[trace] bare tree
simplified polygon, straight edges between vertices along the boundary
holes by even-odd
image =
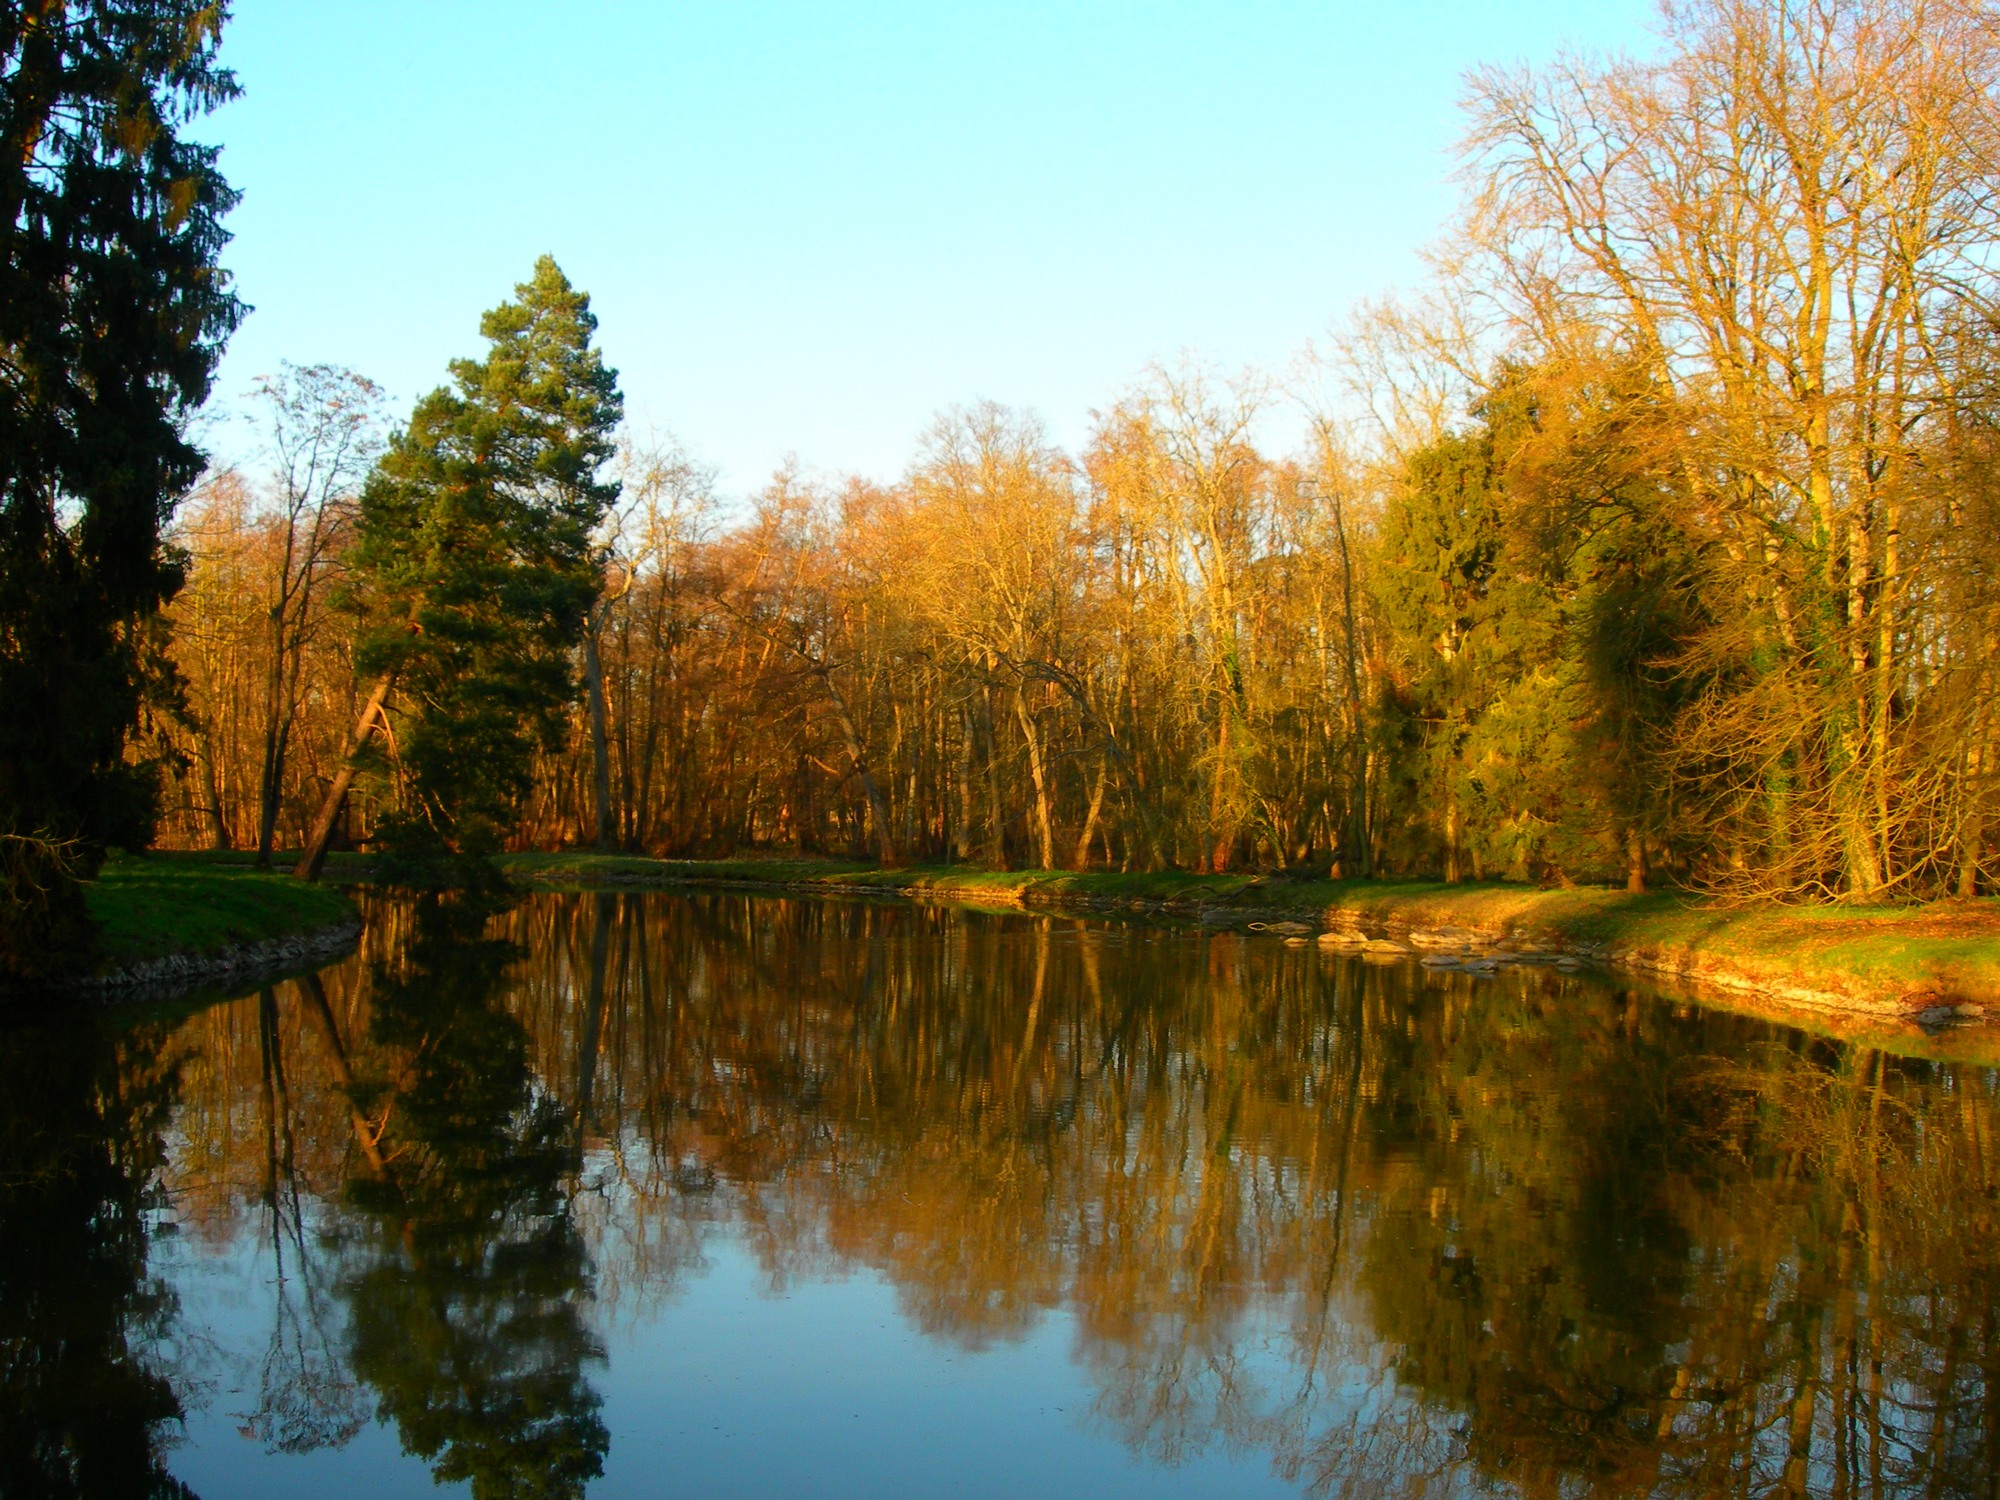
[[[1896,729],[1921,646],[1912,615],[1931,588],[1927,559],[1909,551],[1911,485],[1955,404],[1957,384],[1941,338],[1953,317],[2000,308],[1993,249],[2000,237],[1994,163],[2000,46],[1987,6],[1955,0],[1695,0],[1668,6],[1662,62],[1567,63],[1541,72],[1480,71],[1470,81],[1469,161],[1478,189],[1469,233],[1487,252],[1477,271],[1533,356],[1563,360],[1605,349],[1643,361],[1686,419],[1662,434],[1662,464],[1677,463],[1690,510],[1744,608],[1732,612],[1702,660],[1747,663],[1687,728],[1692,753],[1728,764],[1737,806],[1761,819],[1784,885],[1879,892],[1930,863],[1932,800]]]
[[[601,654],[604,631],[646,569],[701,531],[714,504],[714,471],[692,459],[675,440],[656,436],[637,441],[628,433],[620,449],[621,504],[608,518],[599,546],[606,583],[585,624],[582,656],[592,763],[594,845],[601,851],[608,851],[626,820],[614,797],[608,724],[609,712]]]
[[[271,466],[268,524],[274,532],[266,611],[269,640],[265,679],[257,854],[259,866],[270,865],[284,789],[287,756],[299,708],[307,647],[320,623],[320,612],[360,486],[381,445],[382,392],[373,382],[349,369],[322,363],[303,367],[284,364],[278,375],[261,378],[256,387]]]

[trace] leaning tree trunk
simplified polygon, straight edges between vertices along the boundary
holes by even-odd
[[[295,878],[314,881],[319,878],[334,828],[347,799],[356,771],[356,759],[372,733],[394,682],[394,673],[384,673],[378,680],[358,719],[345,755],[316,817],[305,847],[292,873]]]
[[[1100,758],[1088,809],[1076,848],[1074,867],[1079,871],[1089,869],[1089,847],[1098,823],[1108,779],[1108,763]]]

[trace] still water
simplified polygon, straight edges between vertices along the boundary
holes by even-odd
[[[377,906],[360,954],[315,976],[188,1012],[0,1029],[0,1496],[417,1496],[1986,1495],[2000,1483],[2000,1078],[1978,1064],[1903,1057],[1548,971],[1443,976],[1240,936],[1033,916],[727,894],[536,897],[492,919],[438,904]]]

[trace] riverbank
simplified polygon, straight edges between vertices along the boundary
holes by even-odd
[[[75,982],[78,989],[120,991],[221,980],[267,970],[278,971],[348,951],[362,925],[354,904],[338,889],[295,881],[282,874],[259,872],[201,857],[160,853],[142,856],[114,855],[86,890],[88,909],[100,928],[101,956],[95,971]]]
[[[1479,972],[1511,963],[1590,963],[1649,974],[1767,1008],[1933,1026],[2000,1016],[2000,900],[1987,899],[1905,907],[1726,905],[1681,893],[1404,881],[1321,881],[1266,875],[1108,874],[923,867],[886,870],[867,864],[809,860],[673,861],[567,852],[508,856],[502,863],[513,879],[541,885],[703,885],[885,895],[1053,910],[1136,912],[1269,932],[1279,923],[1297,927],[1279,936]]]

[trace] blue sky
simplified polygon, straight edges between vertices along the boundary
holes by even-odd
[[[1645,49],[1651,0],[1488,0],[954,4],[453,0],[237,0],[223,49],[247,93],[202,125],[244,195],[227,260],[255,311],[234,339],[217,390],[226,402],[281,360],[344,362],[384,383],[404,411],[456,355],[478,353],[477,320],[548,250],[591,295],[634,420],[672,430],[738,494],[758,486],[789,452],[820,471],[893,477],[938,408],[984,398],[1037,409],[1066,444],[1152,363],[1192,356],[1223,370],[1284,367],[1357,298],[1419,279],[1416,253],[1449,213],[1459,75],[1477,62],[1543,61],[1562,47]],[[213,441],[224,454],[244,441],[223,429]]]

